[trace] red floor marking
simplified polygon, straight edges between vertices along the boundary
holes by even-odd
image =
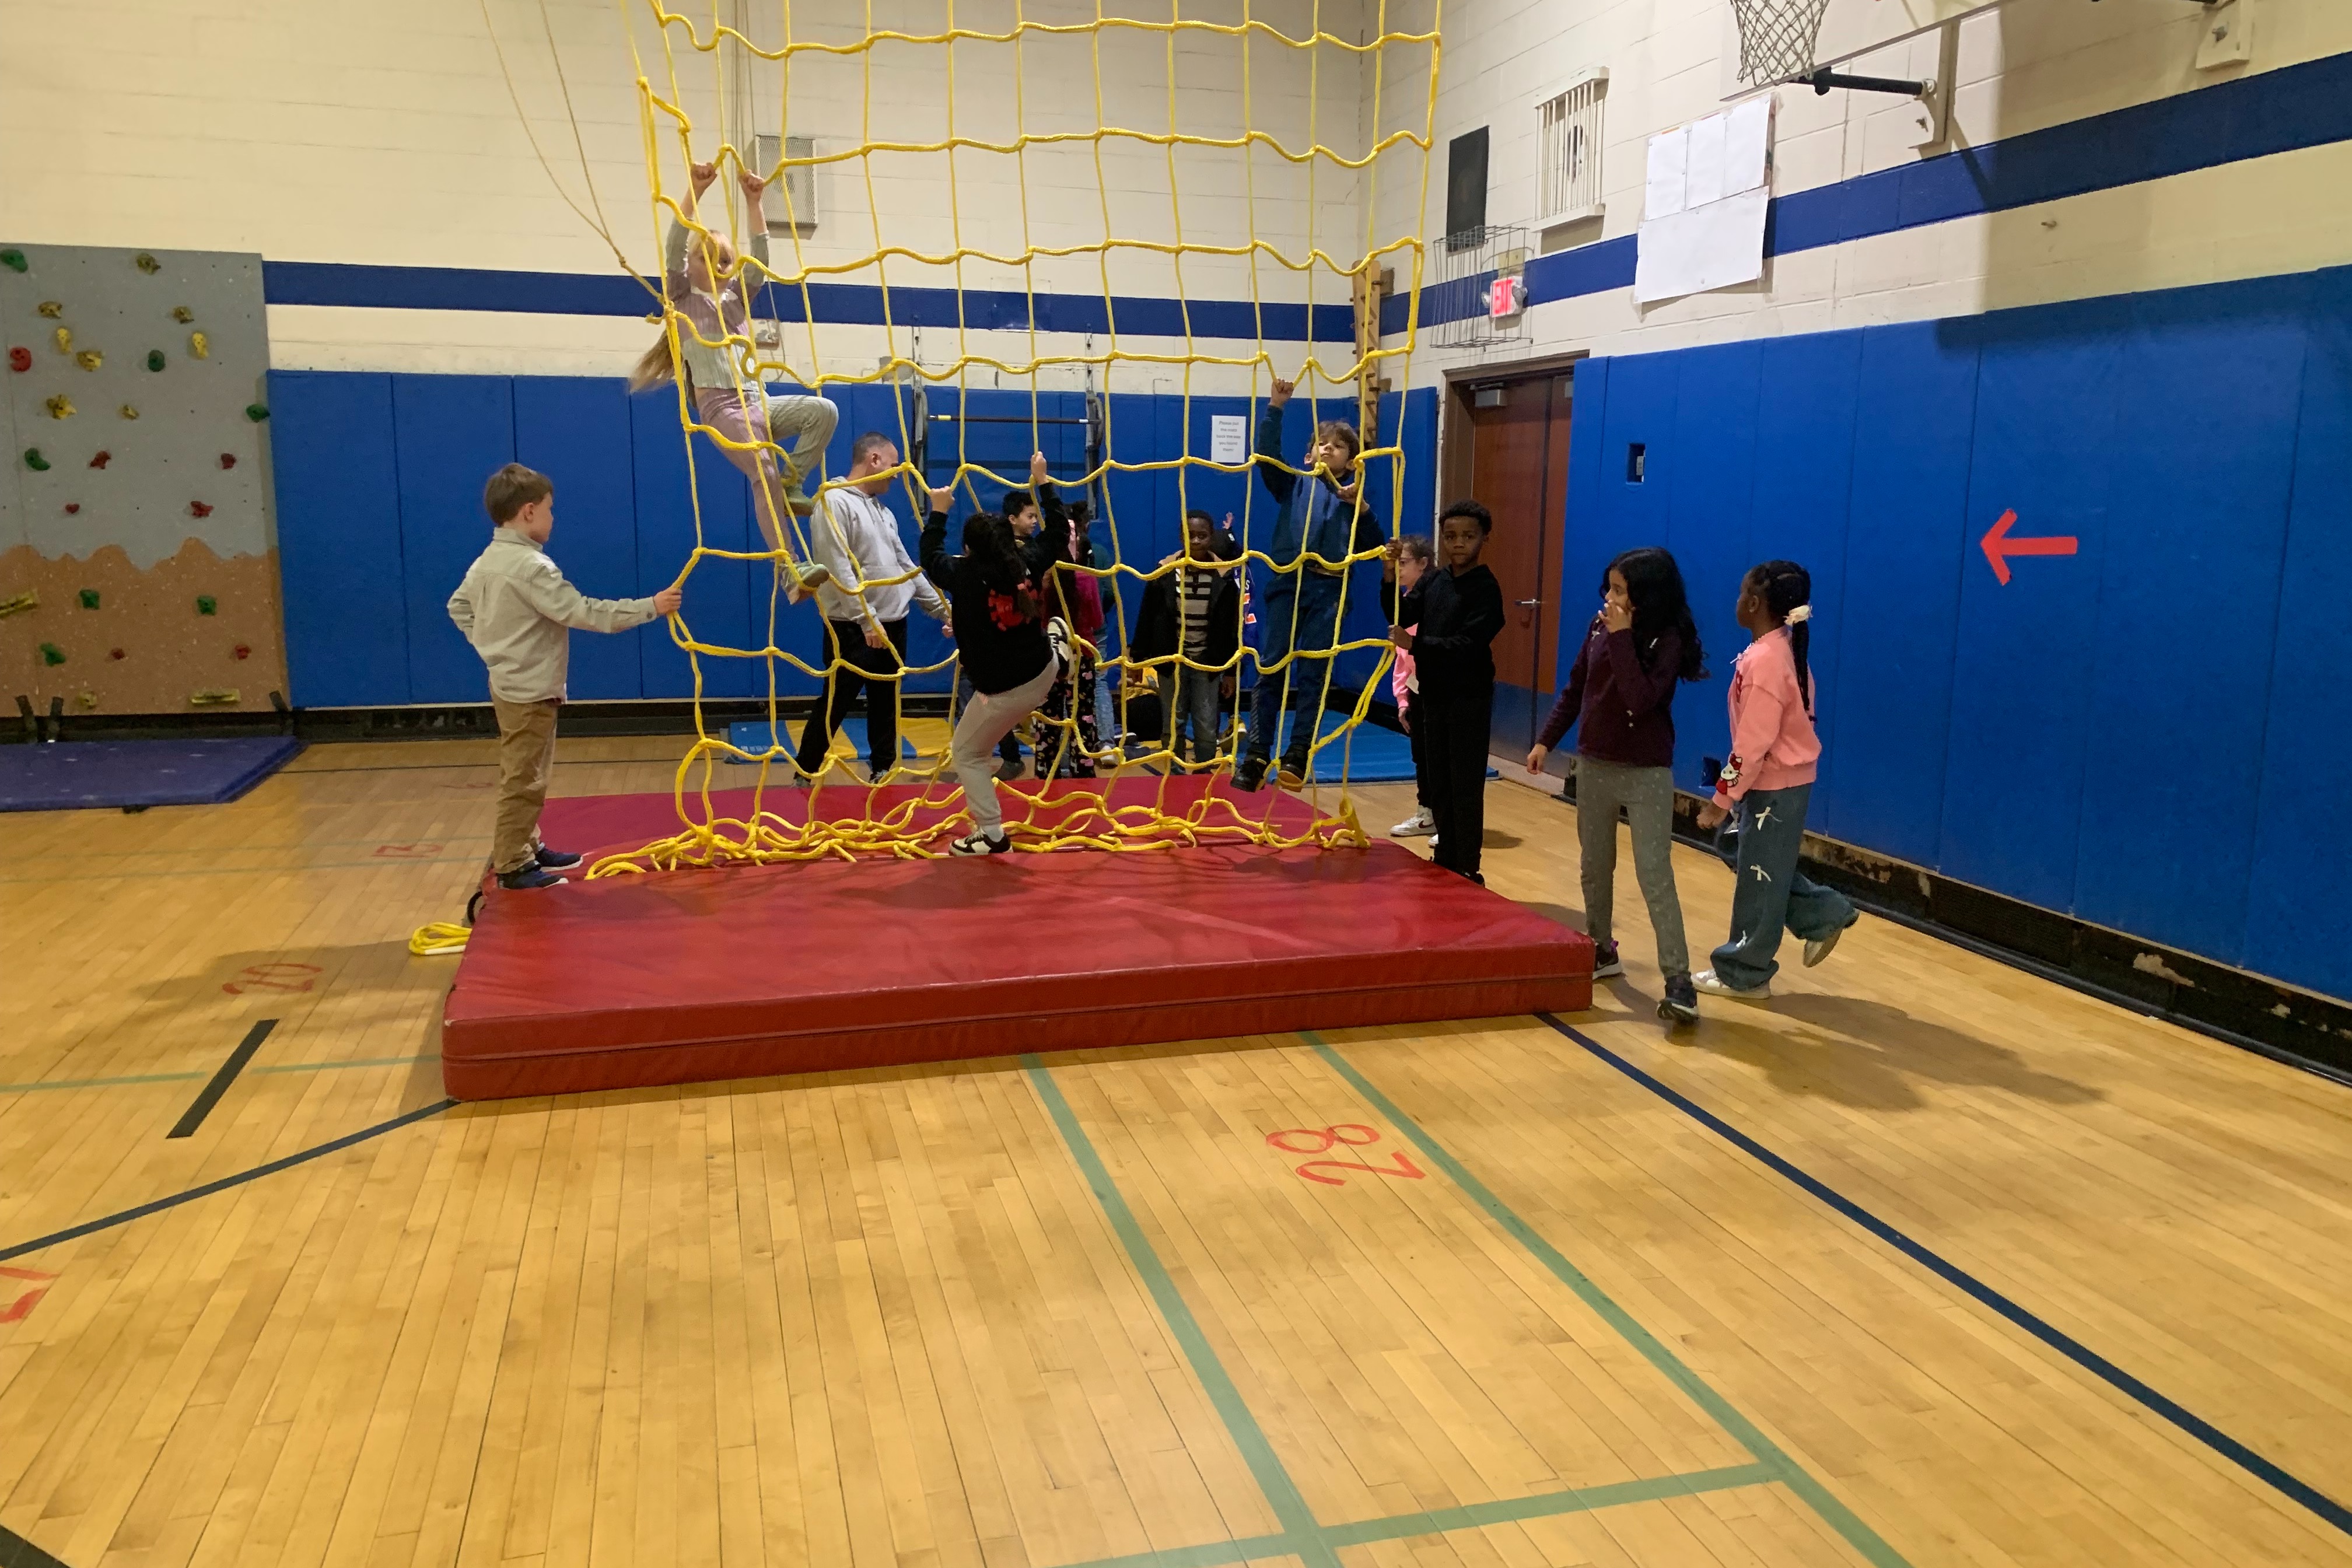
[[[58,1277],[53,1274],[0,1265],[0,1278],[38,1282],[37,1288],[26,1291],[0,1310],[0,1323],[15,1322],[24,1319],[46,1294],[49,1285]]]
[[[1265,1142],[1272,1147],[1292,1153],[1322,1152],[1337,1145],[1360,1146],[1380,1142],[1380,1131],[1364,1124],[1334,1124],[1319,1129],[1287,1129],[1266,1135]],[[1375,1174],[1424,1180],[1425,1173],[1401,1151],[1390,1154],[1393,1166],[1339,1160],[1311,1160],[1294,1168],[1294,1173],[1306,1180],[1324,1184],[1345,1185],[1345,1178],[1313,1173],[1318,1169],[1361,1171]],[[1299,1138],[1320,1141],[1304,1148],[1286,1141]]]
[[[222,985],[224,992],[236,996],[249,991],[289,992],[309,992],[314,988],[316,976],[323,973],[320,965],[286,961],[251,965],[239,972],[239,978]]]

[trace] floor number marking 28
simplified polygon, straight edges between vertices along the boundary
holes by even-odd
[[[1335,1124],[1318,1129],[1289,1129],[1267,1134],[1265,1142],[1274,1148],[1291,1153],[1321,1153],[1338,1145],[1359,1147],[1380,1142],[1380,1131],[1363,1124]],[[1393,1163],[1381,1164],[1334,1159],[1310,1160],[1295,1167],[1295,1173],[1304,1179],[1324,1184],[1345,1185],[1345,1177],[1318,1173],[1322,1171],[1359,1171],[1379,1175],[1409,1179],[1424,1179],[1425,1174],[1401,1150],[1387,1156]]]

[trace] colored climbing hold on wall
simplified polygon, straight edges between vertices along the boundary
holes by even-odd
[[[110,451],[101,449],[94,454],[88,466],[93,468],[104,469],[111,458]]]
[[[121,647],[118,647],[110,649],[108,657],[111,660],[121,660],[127,658],[126,650]]]
[[[256,403],[247,406],[245,412],[249,420],[257,424],[269,418],[269,411],[266,405]]]
[[[59,327],[53,334],[53,340],[58,352],[68,354],[71,352],[71,333],[69,329]]]
[[[100,351],[85,350],[76,355],[76,363],[86,371],[97,371],[102,363],[102,354]]]
[[[152,254],[142,252],[134,259],[134,263],[142,272],[152,275],[159,271],[162,265]]]
[[[77,692],[77,700],[79,706],[85,710],[95,710],[99,705],[99,698],[93,690],[86,688]]]
[[[208,358],[209,350],[208,340],[205,332],[198,331],[190,334],[190,351],[194,358],[200,360]]]
[[[22,250],[11,247],[0,251],[0,265],[20,273],[28,271],[28,263]]]
[[[0,617],[28,612],[38,606],[37,590],[27,590],[7,599],[0,600]]]
[[[215,616],[217,611],[217,601],[214,595],[205,595],[197,596],[195,603],[197,613],[203,616]]]
[[[240,643],[235,646],[233,652],[235,658],[239,660],[244,660],[250,658],[252,650],[249,645]]]
[[[120,406],[118,412],[121,417],[129,420],[137,420],[140,416],[139,412],[135,406],[127,403]]]
[[[214,506],[201,501],[191,501],[189,509],[191,516],[199,519],[208,517],[215,510]]]
[[[8,362],[13,372],[21,373],[29,371],[32,365],[33,358],[31,352],[28,348],[20,345],[11,347],[8,353]]]
[[[67,656],[59,647],[54,643],[43,642],[39,647],[45,665],[52,667],[59,666],[67,661]]]
[[[172,313],[173,321],[184,324],[194,321],[194,314],[190,308],[182,305],[174,307]]]
[[[152,372],[161,372],[165,368],[166,358],[162,350],[151,350],[146,357],[146,367]]]
[[[37,447],[25,449],[23,459],[26,467],[35,471],[47,471],[51,466],[47,459],[43,456]]]
[[[80,509],[80,502],[68,502],[63,509],[68,515],[78,514]]]
[[[73,416],[78,411],[69,398],[61,394],[46,400],[45,406],[52,418],[60,420]]]
[[[37,308],[37,313],[44,318],[56,319],[61,317],[63,303],[56,300],[47,300],[39,303]]]
[[[88,610],[95,610],[100,607],[100,591],[93,588],[84,588],[79,591],[79,601],[82,608]]]
[[[233,469],[236,466],[237,460],[236,455],[232,453],[224,452],[219,455],[219,466],[224,470]]]
[[[205,689],[193,692],[189,700],[192,705],[236,705],[241,700],[237,689]]]

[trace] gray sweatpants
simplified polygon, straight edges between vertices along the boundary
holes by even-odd
[[[992,838],[1003,835],[1003,815],[996,786],[995,752],[1000,742],[1043,702],[1063,669],[1059,658],[1050,657],[1045,668],[1025,685],[1003,693],[979,693],[966,705],[953,734],[950,753],[953,769],[962,784],[967,806],[976,828]]]
[[[1665,977],[1689,973],[1689,953],[1672,868],[1673,784],[1671,768],[1621,764],[1578,754],[1575,764],[1578,825],[1581,858],[1581,883],[1589,934],[1597,945],[1613,941],[1613,900],[1619,807],[1623,807],[1631,827],[1636,877],[1654,930],[1660,970]]]

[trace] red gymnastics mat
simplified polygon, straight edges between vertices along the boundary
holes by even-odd
[[[446,1092],[466,1100],[621,1089],[1088,1047],[1588,1008],[1593,952],[1584,937],[1381,841],[1363,849],[1192,847],[1135,854],[1081,849],[967,859],[841,859],[618,876],[486,899],[446,1005],[443,1055]],[[677,826],[667,795],[550,801],[542,831],[566,848],[633,847]],[[865,790],[826,789],[820,799],[862,813]],[[1115,803],[1154,791],[1154,780],[1113,784]],[[740,811],[749,791],[713,795],[721,812]],[[1282,819],[1310,820],[1304,802],[1276,802]]]

